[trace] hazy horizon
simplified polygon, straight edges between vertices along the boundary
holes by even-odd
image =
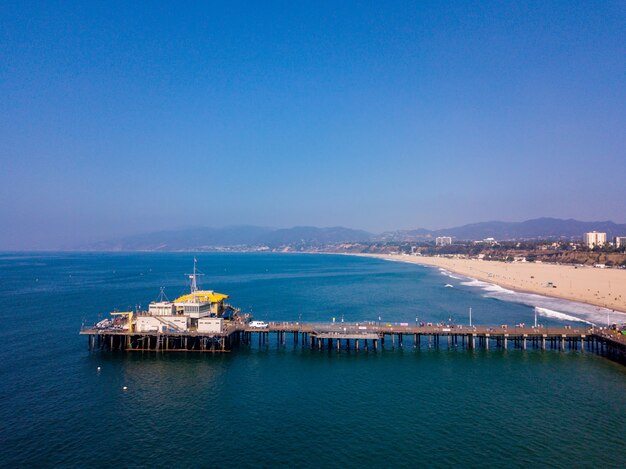
[[[430,231],[440,231],[451,230],[470,225],[496,223],[520,223],[531,220],[516,220],[508,222],[504,220],[485,220],[461,225],[438,227],[417,226],[410,228],[402,228],[378,231],[367,230],[362,228],[342,225],[324,226],[311,225],[275,226],[264,226],[245,224],[237,224],[221,226],[197,225],[192,225],[173,227],[169,227],[162,229],[149,229],[106,236],[84,238],[80,240],[76,240],[54,244],[49,241],[45,245],[22,247],[0,247],[0,251],[10,252],[15,251],[58,251],[91,250],[101,243],[108,244],[118,241],[126,240],[136,237],[143,237],[167,232],[182,233],[189,231],[205,229],[222,230],[241,228],[244,232],[246,228],[259,228],[271,231],[280,230],[289,230],[295,228],[318,228],[322,229],[343,228],[359,231],[364,231],[374,235],[379,235],[401,231],[408,231],[424,229]],[[626,225],[612,220],[573,220],[578,222],[589,223],[603,223],[607,222]]]
[[[0,250],[46,249],[187,226],[342,226],[377,233],[401,229],[439,229],[492,220],[517,222],[542,217],[626,223],[626,133],[626,93],[623,52],[626,11],[623,2],[400,2],[391,4],[315,2],[311,4],[219,2],[193,5],[110,2],[104,4],[6,2],[1,10],[0,125]]]

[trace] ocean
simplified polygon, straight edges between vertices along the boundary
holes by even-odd
[[[376,259],[333,255],[208,253],[1,253],[0,264],[0,467],[357,467],[439,467],[462,466],[623,467],[626,427],[626,368],[594,354],[576,351],[431,349],[426,347],[360,352],[313,351],[291,345],[243,346],[227,354],[136,354],[88,352],[86,338],[78,335],[81,324],[91,324],[115,309],[127,310],[157,299],[161,286],[170,300],[188,291],[187,277],[197,256],[201,287],[229,294],[231,303],[263,321],[361,321],[467,323],[470,306],[474,325],[533,324],[536,306],[542,307],[538,321],[546,326],[595,322],[602,311],[560,300],[526,298],[430,268]]]

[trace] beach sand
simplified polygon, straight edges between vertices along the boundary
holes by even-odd
[[[626,269],[605,269],[590,267],[576,267],[569,265],[561,265],[537,263],[508,263],[497,261],[486,261],[475,259],[463,259],[436,257],[372,254],[363,254],[364,256],[381,258],[442,268],[461,275],[501,286],[513,290],[527,292],[595,305],[626,313]],[[557,287],[549,286],[549,283]]]

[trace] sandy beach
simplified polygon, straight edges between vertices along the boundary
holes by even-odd
[[[395,255],[364,254],[364,256],[381,258],[442,268],[455,273],[515,290],[581,302],[626,313],[626,269],[607,269],[536,263],[509,263],[471,259],[465,259]]]

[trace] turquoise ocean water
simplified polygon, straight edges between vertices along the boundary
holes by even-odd
[[[0,465],[4,467],[401,467],[505,467],[624,467],[626,424],[626,368],[590,353],[522,350],[411,349],[362,352],[309,351],[292,345],[245,348],[219,355],[88,353],[86,339],[77,335],[82,322],[92,323],[115,308],[123,310],[157,299],[161,285],[170,299],[188,291],[184,274],[192,268],[192,254],[5,254],[0,254]],[[262,320],[326,321],[343,316],[346,321],[425,322],[451,321],[467,324],[470,305],[475,324],[533,323],[534,311],[526,299],[414,265],[343,256],[284,254],[197,254],[202,287],[230,294],[232,303]],[[572,317],[588,320],[593,314],[573,305],[568,318],[542,315],[540,322],[546,325],[574,324]]]

